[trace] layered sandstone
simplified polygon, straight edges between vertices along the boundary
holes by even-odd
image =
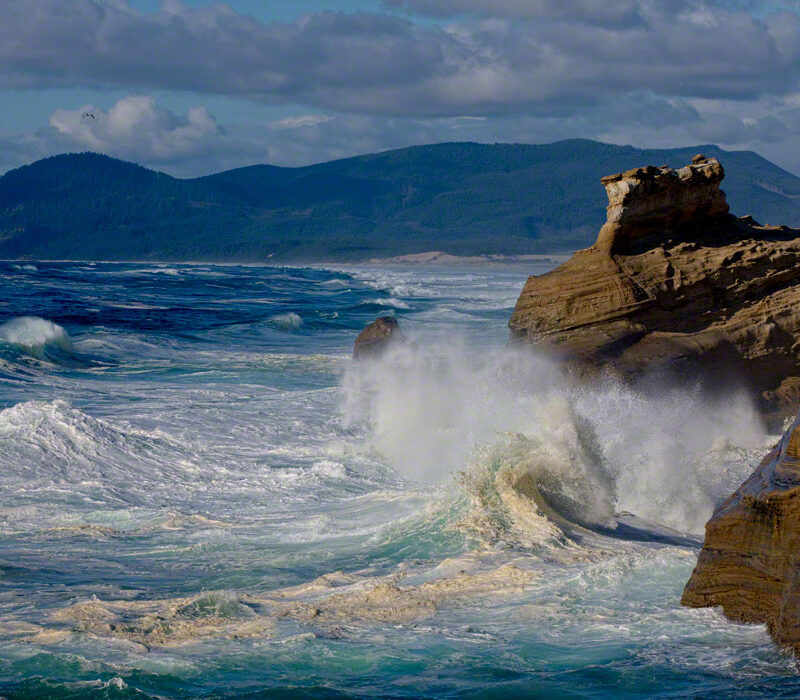
[[[378,317],[364,328],[355,340],[353,358],[359,358],[374,357],[379,355],[383,352],[392,344],[399,342],[405,342],[405,338],[400,330],[397,320],[392,317]]]
[[[675,171],[665,166],[641,168],[602,178],[609,197],[608,218],[594,246],[574,254],[566,263],[546,274],[528,279],[509,323],[513,340],[532,343],[564,360],[582,375],[606,370],[631,379],[666,367],[702,381],[712,388],[729,388],[735,382],[750,390],[765,411],[794,409],[800,398],[800,356],[797,343],[800,333],[800,230],[759,225],[750,217],[732,217],[720,185],[725,173],[719,161],[696,156],[691,164]]]
[[[800,651],[800,418],[798,418],[776,446],[744,484],[716,510],[706,527],[706,537],[697,565],[683,593],[682,604],[691,607],[719,606],[727,617],[735,621],[767,624],[769,632],[777,642]]]

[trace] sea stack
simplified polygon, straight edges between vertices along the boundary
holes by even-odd
[[[687,166],[674,170],[666,166],[638,168],[602,178],[609,200],[607,219],[594,246],[577,252],[565,263],[547,274],[528,278],[509,323],[512,341],[532,344],[564,361],[580,377],[606,371],[629,380],[659,371],[675,372],[715,389],[730,388],[734,382],[748,390],[764,412],[785,415],[796,410],[800,396],[800,230],[758,224],[750,217],[731,216],[721,184],[725,172],[718,160],[698,155]]]
[[[683,593],[682,604],[691,607],[719,606],[728,618],[739,622],[765,623],[776,642],[800,652],[800,416],[745,483],[716,510],[706,527],[705,541],[695,569]]]
[[[400,330],[398,322],[394,317],[378,317],[364,328],[355,340],[353,356],[356,360],[371,357],[375,357],[383,353],[390,345],[400,342],[405,342],[405,337]]]

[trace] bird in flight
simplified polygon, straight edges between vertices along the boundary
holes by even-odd
[[[82,118],[90,118],[94,120],[95,118],[94,114],[90,112],[86,112],[82,114]]]

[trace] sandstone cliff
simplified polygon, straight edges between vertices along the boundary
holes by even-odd
[[[744,484],[716,510],[706,527],[706,537],[697,565],[683,593],[682,604],[691,607],[720,606],[727,617],[739,622],[766,623],[771,634],[777,642],[800,651],[800,418],[798,418],[773,450]]]
[[[764,411],[796,409],[800,395],[800,230],[760,225],[748,217],[732,217],[719,184],[725,175],[720,162],[697,155],[691,164],[675,171],[666,166],[639,168],[601,179],[609,196],[608,217],[595,245],[574,254],[566,263],[545,275],[528,278],[509,323],[513,340],[532,343],[563,359],[581,375],[607,370],[631,379],[660,368],[672,368],[687,377],[692,374],[714,389],[738,383],[750,390]]]

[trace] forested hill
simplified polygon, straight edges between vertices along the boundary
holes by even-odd
[[[56,155],[0,176],[0,258],[133,260],[137,259],[246,261],[354,260],[434,250],[463,255],[485,253],[519,254],[564,251],[592,244],[605,217],[606,196],[599,177],[645,164],[683,166],[697,151],[719,158],[728,173],[723,186],[734,214],[751,214],[762,223],[800,225],[800,179],[752,152],[734,152],[707,145],[665,150],[644,150],[584,140],[570,140],[547,145],[448,143],[402,149],[297,168],[252,166],[194,179],[178,179],[126,162],[91,153]]]

